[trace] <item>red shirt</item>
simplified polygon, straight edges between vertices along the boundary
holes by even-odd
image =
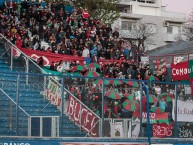
[[[89,13],[87,11],[83,11],[82,16],[84,19],[88,19],[89,17]]]
[[[22,44],[22,40],[21,39],[17,39],[16,42],[16,46],[19,48],[21,48]]]

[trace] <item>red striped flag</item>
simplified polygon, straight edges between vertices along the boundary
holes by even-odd
[[[166,73],[166,57],[162,58],[157,58],[152,61],[153,63],[153,70],[154,72],[160,69],[162,69],[165,75]]]

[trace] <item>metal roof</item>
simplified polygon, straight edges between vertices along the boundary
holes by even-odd
[[[175,55],[184,54],[189,54],[193,53],[193,41],[179,41],[177,42],[171,43],[171,44],[156,48],[157,49],[150,50],[146,52],[148,54],[146,55],[152,56],[156,56],[169,55],[173,55],[177,54]]]

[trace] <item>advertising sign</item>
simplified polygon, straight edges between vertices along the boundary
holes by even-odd
[[[146,145],[148,144],[144,144],[136,143],[137,144],[129,143],[110,143],[106,142],[108,143],[62,143],[59,145]]]

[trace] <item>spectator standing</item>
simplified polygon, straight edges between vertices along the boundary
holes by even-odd
[[[91,54],[90,53],[89,49],[85,46],[83,51],[82,54],[83,57],[86,57]]]
[[[114,37],[119,38],[119,34],[118,29],[117,27],[113,33],[112,34],[113,38],[116,38]]]
[[[165,101],[163,97],[159,102],[159,107],[165,111],[166,107],[167,107],[167,103]]]
[[[126,45],[126,48],[125,46],[124,51],[125,59],[128,60],[130,59],[130,55],[131,47],[128,46],[130,45]]]
[[[87,9],[88,8],[85,8],[82,13],[83,20],[84,19],[88,19],[89,17],[89,13]]]
[[[11,0],[10,1],[7,6],[8,10],[8,14],[13,14],[14,9],[15,7],[15,3]]]
[[[158,97],[160,95],[162,91],[161,87],[157,84],[154,89],[155,89],[155,92]]]

